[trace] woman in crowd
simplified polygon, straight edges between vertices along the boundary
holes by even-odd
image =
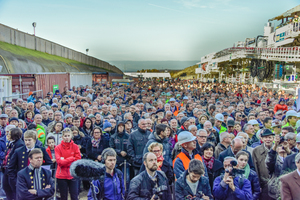
[[[209,120],[208,116],[204,114],[202,114],[201,116],[200,114],[199,120],[199,124],[197,126],[198,131],[199,129],[203,129],[204,123]]]
[[[173,131],[169,126],[166,128],[167,134],[166,133],[167,137],[168,139],[169,137],[169,142],[171,145],[171,150],[173,150],[176,143],[175,138],[173,132]]]
[[[85,136],[84,133],[83,133],[80,131],[79,130],[76,126],[72,126],[71,129],[71,130],[73,134],[73,139],[74,143],[78,145],[79,148],[82,156],[82,158],[86,158],[86,149],[87,141],[91,139],[90,138]]]
[[[61,143],[62,139],[62,138],[63,122],[59,121],[57,123],[56,121],[50,133],[48,133],[47,138],[51,136],[53,136],[55,139],[55,145],[57,145]]]
[[[25,122],[27,126],[33,122],[34,118],[34,112],[30,111],[32,110],[27,110],[24,115]]]
[[[91,133],[92,133],[94,126],[93,128],[93,123],[91,119],[87,117],[88,118],[85,118],[82,129],[83,133],[87,136],[88,136],[92,137]]]
[[[62,140],[60,144],[55,147],[55,156],[57,164],[56,176],[57,180],[58,188],[60,192],[61,198],[61,200],[68,200],[68,191],[70,192],[71,200],[78,200],[78,181],[71,176],[70,171],[70,167],[73,162],[77,160],[81,159],[80,151],[78,146],[74,143],[72,139],[73,135],[71,129],[67,128],[62,131]]]
[[[92,131],[91,133],[92,139],[87,141],[87,157],[97,162],[100,162],[102,159],[101,155],[103,150],[108,147],[109,147],[109,141],[104,138],[100,127],[95,127]]]
[[[22,139],[22,132],[20,128],[11,128],[6,129],[8,130],[6,134],[7,135],[8,145],[4,153],[5,157],[3,163],[4,174],[3,179],[3,188],[6,194],[7,199],[16,199],[16,190],[15,186],[17,180],[15,179],[9,178],[14,174],[9,174],[7,167],[9,164],[10,159],[14,153],[16,149],[25,145]]]
[[[156,155],[157,159],[158,168],[157,170],[163,171],[166,175],[169,181],[169,185],[170,185],[175,181],[174,176],[173,168],[171,166],[164,158],[162,154],[163,150],[163,145],[159,143],[154,142],[150,144],[148,148],[148,151],[153,153]],[[140,170],[140,173],[145,170],[145,167],[143,163]]]
[[[261,190],[259,180],[257,175],[255,171],[251,170],[249,165],[248,162],[249,158],[249,154],[247,152],[243,151],[239,151],[236,155],[236,158],[238,162],[238,166],[237,164],[238,169],[243,169],[245,178],[246,178],[251,182],[251,186],[252,190],[253,200],[258,200],[260,196],[260,192]]]
[[[207,169],[211,190],[213,187],[213,183],[216,177],[220,176],[223,171],[224,171],[222,162],[221,162],[213,156],[215,149],[214,145],[208,142],[201,147],[201,152],[203,160],[203,162],[205,165]]]

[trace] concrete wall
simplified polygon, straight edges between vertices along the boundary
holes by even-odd
[[[73,60],[90,65],[100,67],[118,73],[123,73],[120,69],[114,66],[113,66],[106,62],[77,51],[71,49],[55,43],[44,39],[12,28],[4,25],[0,23],[0,41],[23,47],[30,49],[39,51]]]

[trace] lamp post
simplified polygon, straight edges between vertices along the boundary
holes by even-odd
[[[86,55],[88,55],[89,49],[86,49]]]
[[[35,32],[36,22],[33,22],[32,25],[34,29],[34,35],[35,37]]]

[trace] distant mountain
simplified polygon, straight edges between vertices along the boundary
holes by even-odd
[[[138,70],[147,69],[151,69],[166,70],[164,69],[173,70],[181,70],[188,67],[196,64],[196,63],[200,61],[109,61],[110,64],[114,65],[120,69],[124,72],[135,72]]]

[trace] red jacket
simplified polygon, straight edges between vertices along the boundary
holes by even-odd
[[[81,156],[79,148],[73,141],[72,139],[70,143],[65,143],[63,140],[59,145],[55,147],[55,155],[57,164],[56,177],[56,178],[61,179],[69,179],[67,180],[73,179],[73,178],[70,173],[70,165],[75,161],[81,159]]]
[[[52,158],[53,160],[51,150],[49,146],[48,147],[46,150],[46,151],[48,154],[51,160]],[[55,147],[54,146],[54,148],[55,148]]]
[[[287,105],[283,104],[284,105],[278,104],[276,104],[274,108],[274,113],[275,115],[278,110],[283,110],[284,112],[284,110],[288,111],[288,109]]]

